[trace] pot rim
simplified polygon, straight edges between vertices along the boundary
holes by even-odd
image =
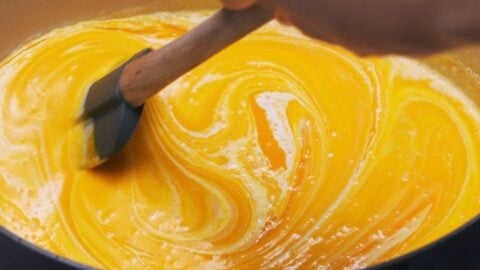
[[[471,219],[467,222],[451,232],[436,240],[419,248],[398,257],[367,267],[368,270],[375,270],[391,268],[410,260],[417,256],[421,256],[429,251],[442,245],[445,245],[454,240],[456,236],[460,235],[467,229],[476,224],[480,224],[480,214]],[[0,233],[8,238],[18,245],[29,250],[30,251],[43,256],[45,259],[53,261],[75,269],[84,270],[93,269],[93,267],[74,261],[63,256],[57,255],[52,252],[38,246],[18,236],[4,227],[0,225]]]

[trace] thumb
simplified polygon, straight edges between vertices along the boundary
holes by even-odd
[[[256,0],[220,0],[224,5],[227,9],[243,9],[248,7],[256,2]]]

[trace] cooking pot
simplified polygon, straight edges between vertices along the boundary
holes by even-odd
[[[202,9],[218,7],[218,2],[214,0],[84,0],[77,1],[69,0],[0,0],[0,59],[6,56],[12,49],[36,36],[47,32],[55,28],[72,24],[87,19],[121,17],[125,16],[158,11],[188,9]],[[372,269],[480,269],[480,215],[453,232],[438,240],[424,247],[405,255],[369,268]],[[58,256],[51,253],[23,240],[0,226],[0,269],[88,269],[89,267]],[[476,105],[480,107],[480,47],[474,46],[425,58],[419,60],[447,77],[464,90],[466,95],[470,97]]]

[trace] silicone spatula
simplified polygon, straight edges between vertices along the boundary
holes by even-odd
[[[155,51],[147,49],[139,53],[104,77],[92,84],[87,93],[84,105],[84,109],[81,121],[89,124],[90,128],[85,129],[87,133],[84,151],[83,166],[90,168],[94,167],[118,153],[127,143],[133,134],[141,116],[143,104],[151,97],[172,82],[238,40],[265,24],[273,18],[272,14],[259,6],[255,5],[246,9],[237,11],[222,9],[190,31],[177,39]]]

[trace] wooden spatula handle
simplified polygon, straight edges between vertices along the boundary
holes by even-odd
[[[123,97],[127,102],[136,107],[141,105],[150,97],[175,80],[214,55],[251,32],[255,30],[269,21],[274,17],[271,13],[256,5],[244,10],[234,11],[223,9],[184,35],[159,49],[132,62],[126,66],[120,79],[120,87]]]

